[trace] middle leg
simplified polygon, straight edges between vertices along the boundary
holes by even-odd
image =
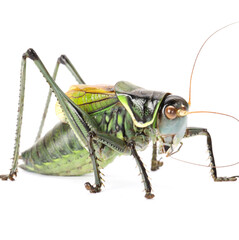
[[[162,165],[163,167],[163,162],[159,160],[157,160],[157,142],[156,142],[154,143],[153,144],[153,150],[151,164],[151,170],[154,171],[158,170]]]
[[[143,163],[140,158],[136,150],[135,145],[132,141],[130,144],[129,142],[129,146],[131,150],[131,152],[135,159],[140,171],[144,185],[145,191],[146,192],[145,196],[147,199],[151,199],[154,198],[154,194],[151,193],[152,189],[151,184],[148,177],[146,170]]]

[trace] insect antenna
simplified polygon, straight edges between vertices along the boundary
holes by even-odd
[[[188,161],[187,161],[180,159],[170,156],[171,159],[181,162],[188,164],[194,165],[202,167],[217,168],[222,168],[231,167],[239,164],[239,162],[234,163],[226,165],[220,166],[212,166],[203,164],[195,163]]]
[[[232,118],[237,121],[239,122],[239,119],[231,115],[223,113],[211,111],[188,111],[181,109],[180,108],[177,112],[177,116],[182,117],[190,114],[201,113],[205,113],[216,114],[221,115]]]
[[[191,105],[191,94],[192,78],[193,74],[197,60],[201,51],[208,40],[214,35],[218,32],[234,24],[235,24],[239,23],[239,21],[235,22],[234,22],[223,27],[219,29],[210,35],[204,42],[198,52],[195,59],[191,73],[190,79],[189,92],[189,99],[188,103],[190,107]]]
[[[239,119],[231,115],[223,113],[216,112],[210,111],[190,111],[192,112],[187,112],[187,116],[189,114],[202,113],[206,113],[215,114],[222,115],[228,117],[230,117],[239,122]]]

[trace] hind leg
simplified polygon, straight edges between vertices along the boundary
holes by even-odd
[[[24,54],[22,59],[21,68],[20,86],[19,101],[18,108],[17,125],[15,141],[12,166],[10,170],[10,173],[5,175],[0,175],[0,179],[4,180],[8,180],[8,179],[13,181],[15,179],[13,178],[17,176],[17,170],[19,154],[20,142],[20,138],[22,122],[24,103],[25,91],[26,69],[26,55]],[[76,79],[79,84],[85,84],[83,80],[78,73],[70,61],[65,55],[61,55],[58,59],[55,68],[54,73],[52,78],[54,82],[55,80],[58,72],[59,66],[60,64],[64,64],[73,75]],[[36,139],[37,140],[40,138],[43,126],[44,126],[45,119],[47,114],[48,107],[50,102],[52,91],[50,90],[48,94],[47,100],[44,111],[40,126],[38,132]]]
[[[58,71],[60,64],[61,64],[65,65],[75,78],[78,83],[81,84],[85,84],[85,83],[73,65],[70,61],[66,56],[67,55],[61,55],[58,59],[55,67],[52,79],[55,81],[56,81],[56,79]],[[48,110],[51,99],[52,93],[51,89],[49,89],[49,91],[45,105],[44,111],[42,117],[40,125],[35,142],[41,137],[42,130],[44,125]]]

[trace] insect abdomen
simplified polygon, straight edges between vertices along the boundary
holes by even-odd
[[[39,173],[53,175],[82,175],[92,171],[92,166],[88,151],[81,146],[78,141],[69,125],[65,123],[58,123],[57,125],[35,144],[31,148],[27,150],[22,153],[22,158],[25,164],[20,166],[26,170],[33,171]],[[110,158],[104,158],[100,165],[103,167],[112,162],[115,157],[115,154],[109,154]]]

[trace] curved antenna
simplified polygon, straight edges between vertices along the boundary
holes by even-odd
[[[239,162],[236,162],[231,164],[220,166],[212,166],[203,164],[195,163],[188,161],[187,161],[180,159],[170,156],[169,156],[171,159],[179,161],[184,163],[198,166],[203,167],[218,168],[222,168],[231,167],[239,164]]]
[[[230,117],[237,121],[239,121],[239,119],[231,115],[223,113],[210,111],[188,111],[181,109],[180,108],[177,112],[177,116],[182,117],[187,116],[189,114],[201,113],[205,113],[216,114],[225,116]]]
[[[239,122],[239,119],[231,115],[223,113],[208,111],[190,111],[192,112],[188,112],[187,114],[202,113],[206,113],[217,114],[225,116],[230,117]]]
[[[190,78],[189,94],[189,99],[188,103],[190,107],[191,105],[191,92],[192,78],[195,66],[199,55],[202,49],[208,40],[214,35],[218,32],[234,24],[235,24],[239,23],[239,21],[235,22],[234,22],[223,27],[219,29],[210,35],[205,41],[202,45],[197,54],[194,62]]]

